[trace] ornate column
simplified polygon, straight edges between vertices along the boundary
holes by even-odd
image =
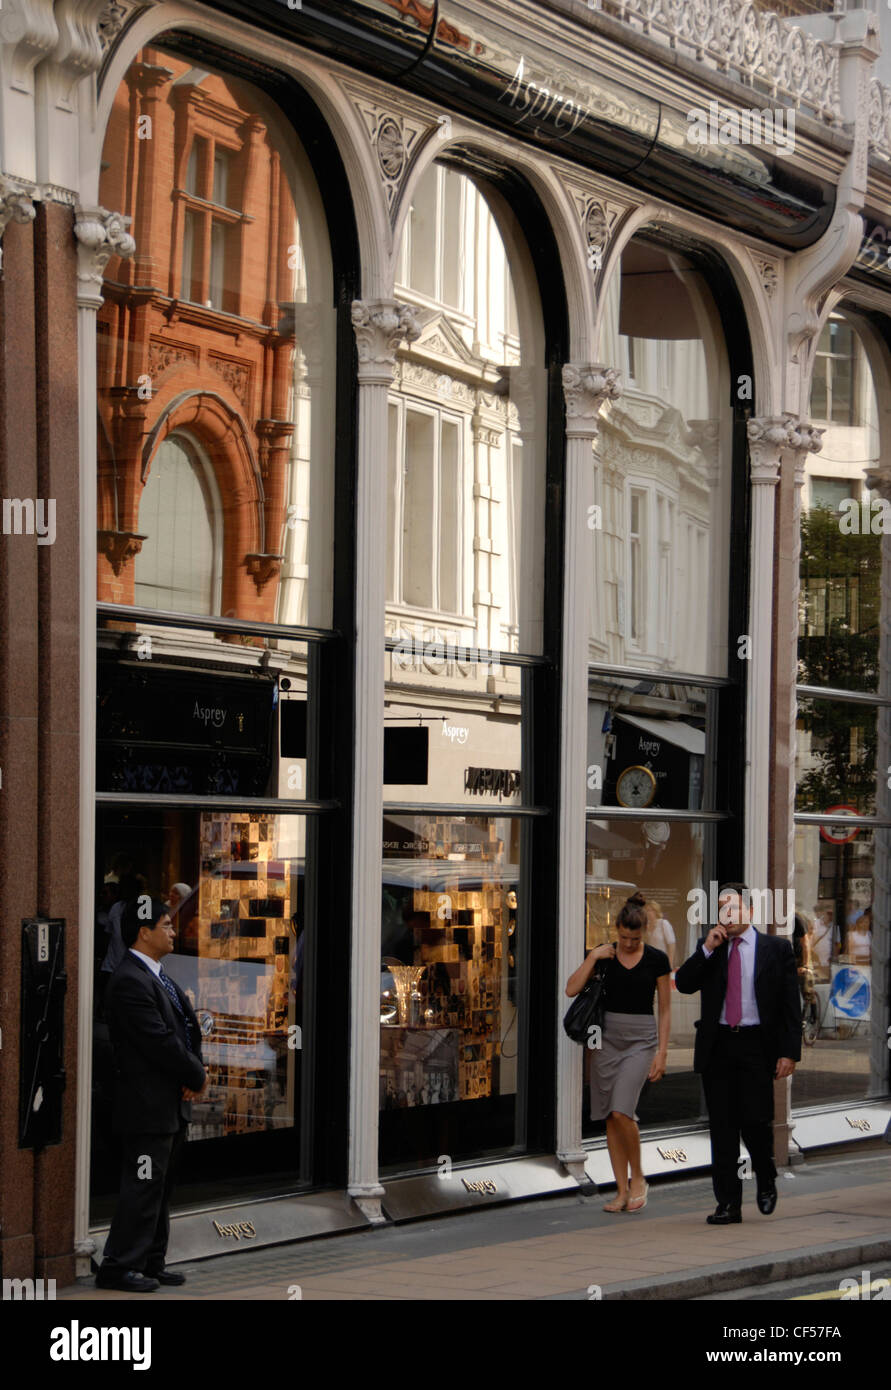
[[[593,451],[599,432],[599,415],[604,402],[621,396],[619,373],[603,366],[567,364],[562,368],[566,409],[566,460],[561,709],[558,894],[558,993],[556,1119],[556,1150],[558,1158],[579,1182],[585,1181],[581,1107],[585,1051],[567,1037],[561,1023],[568,1004],[564,991],[565,981],[584,959],[588,689],[588,585],[590,562],[588,547],[602,544],[603,530],[589,529],[589,510],[593,496]]]
[[[74,232],[78,245],[78,378],[80,503],[80,682],[83,729],[80,746],[80,922],[94,922],[95,765],[93,736],[96,702],[97,487],[96,370],[96,318],[103,301],[101,292],[104,270],[111,256],[131,257],[137,247],[127,229],[130,219],[100,207],[76,206]],[[89,1234],[90,1086],[92,1071],[92,932],[84,930],[79,935],[78,1082],[81,1100],[77,1107],[77,1155],[75,1185],[75,1250],[79,1257],[88,1257],[96,1246]],[[87,1264],[79,1272],[90,1272]]]
[[[823,431],[798,421],[792,413],[783,416],[787,426],[788,447],[783,450],[777,498],[777,513],[773,618],[775,635],[773,670],[773,716],[769,763],[772,774],[768,827],[768,877],[764,886],[794,889],[794,808],[796,791],[797,711],[796,689],[798,662],[801,493],[805,480],[807,455],[821,449]],[[774,1138],[775,1157],[779,1165],[795,1159],[796,1153],[790,1154],[792,1078],[775,1083]],[[791,937],[793,924],[790,920],[780,930]]]
[[[751,888],[767,888],[768,842],[767,834],[771,770],[769,757],[771,718],[771,676],[775,498],[782,452],[789,444],[789,417],[754,417],[747,423],[752,489],[752,509],[749,598],[747,632],[738,636],[738,654],[750,662],[746,705],[744,867],[744,879]]]
[[[824,430],[799,422],[794,415],[785,415],[789,447],[784,450],[777,496],[776,575],[774,606],[776,645],[774,656],[774,729],[770,759],[774,774],[769,826],[770,855],[768,867],[771,885],[791,890],[794,885],[794,824],[798,647],[798,614],[800,551],[801,498],[808,454],[821,450]]]
[[[368,1219],[376,1225],[383,1221],[379,1203],[384,1191],[378,1180],[379,1051],[380,1047],[379,996],[384,684],[385,680],[384,626],[386,597],[386,572],[388,392],[394,378],[397,347],[421,334],[413,309],[392,299],[353,301],[352,320],[357,339],[359,399],[356,537],[355,765],[351,918],[353,926],[351,958],[350,1119],[348,1191]]]
[[[872,965],[872,1019],[870,1031],[870,1083],[876,1094],[883,1092],[887,1086],[889,1055],[888,1051],[891,1008],[888,991],[891,932],[889,917],[891,910],[891,829],[877,829],[874,834]],[[884,699],[891,699],[891,536],[882,530],[881,543],[880,617],[878,694]],[[884,705],[877,710],[876,786],[876,816],[891,821],[891,719],[891,707]],[[891,465],[884,461],[877,469],[866,470],[865,476],[867,487],[886,502],[891,503]]]

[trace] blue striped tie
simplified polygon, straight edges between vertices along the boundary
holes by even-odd
[[[192,1052],[192,1030],[191,1025],[185,1014],[181,1001],[172,980],[164,973],[163,969],[159,968],[159,979],[169,996],[173,1005],[183,1020],[186,1034],[187,1046]]]

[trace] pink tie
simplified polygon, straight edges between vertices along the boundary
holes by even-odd
[[[742,1017],[742,980],[741,961],[739,949],[740,943],[738,939],[734,939],[731,944],[731,949],[728,968],[728,979],[725,1003],[725,1015],[727,1025],[734,1027],[739,1025]]]

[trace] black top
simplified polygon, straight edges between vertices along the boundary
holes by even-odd
[[[605,1008],[607,1012],[648,1015],[654,1014],[653,1003],[657,979],[671,972],[671,966],[667,956],[662,950],[644,944],[642,957],[635,966],[629,969],[614,958],[607,960],[605,968]]]

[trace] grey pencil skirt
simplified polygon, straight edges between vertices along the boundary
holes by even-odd
[[[657,1049],[657,1025],[654,1015],[615,1013],[607,1011],[605,1015],[600,1048],[591,1050],[590,1078],[591,1120],[605,1119],[612,1110],[637,1119],[636,1106]]]

